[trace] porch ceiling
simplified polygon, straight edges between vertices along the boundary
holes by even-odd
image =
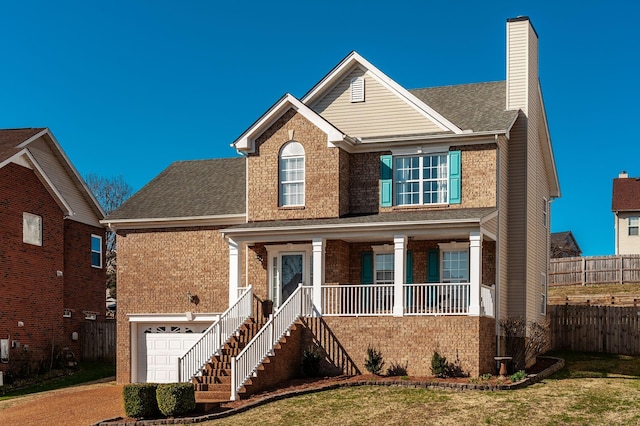
[[[393,239],[394,235],[402,234],[414,239],[468,239],[469,232],[481,230],[482,223],[498,214],[495,208],[471,208],[469,209],[449,209],[418,211],[397,211],[393,212],[347,216],[339,218],[253,222],[229,227],[224,230],[224,235],[236,241],[249,243],[300,240],[306,240],[315,238],[336,239],[353,242],[362,241],[387,241]]]

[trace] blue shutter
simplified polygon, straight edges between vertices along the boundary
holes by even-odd
[[[392,184],[393,178],[392,155],[382,155],[380,158],[380,207],[391,207],[393,203],[392,202]]]
[[[461,204],[461,151],[449,151],[449,204]]]
[[[363,252],[361,255],[361,284],[373,284],[374,280],[373,273],[373,252]]]
[[[427,266],[428,264],[427,275],[427,281],[430,283],[436,283],[440,281],[439,270],[439,249],[429,249],[427,254],[428,258]]]
[[[406,251],[406,268],[405,283],[408,284],[412,284],[413,282],[413,254],[411,250]]]

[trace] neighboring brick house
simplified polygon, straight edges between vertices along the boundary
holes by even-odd
[[[640,254],[640,178],[630,178],[626,171],[622,171],[617,178],[613,179],[612,204],[612,210],[614,214],[615,244],[615,254]]]
[[[407,90],[353,51],[300,99],[286,93],[232,144],[241,157],[174,163],[103,221],[118,233],[118,336],[117,377],[119,382],[176,380],[176,360],[211,322],[212,317],[234,303],[243,287],[251,285],[255,294],[280,306],[300,283],[310,287],[316,316],[307,321],[305,341],[322,345],[329,361],[339,366],[334,350],[361,370],[369,344],[382,351],[387,362],[407,363],[410,375],[430,375],[430,362],[434,349],[451,360],[458,358],[463,369],[473,375],[494,371],[496,354],[503,352],[496,319],[515,315],[539,322],[545,319],[546,277],[549,255],[549,200],[561,195],[538,78],[537,35],[527,18],[515,18],[507,22],[507,81]]]
[[[0,130],[0,268],[2,290],[0,300],[0,343],[1,354],[0,371],[9,372],[26,358],[35,364],[50,359],[52,352],[57,353],[64,347],[68,347],[80,359],[81,323],[90,320],[105,320],[104,226],[99,223],[104,217],[103,212],[49,129],[43,128]]]

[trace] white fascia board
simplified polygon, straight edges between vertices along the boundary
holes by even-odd
[[[403,101],[415,109],[425,117],[432,121],[443,130],[451,131],[456,134],[464,133],[461,129],[408,91],[385,74],[355,51],[350,54],[326,76],[308,93],[301,99],[304,104],[310,105],[329,88],[333,86],[336,80],[341,78],[355,63],[366,69],[367,73],[384,87],[393,92]]]
[[[105,219],[100,221],[100,223],[107,226],[114,231],[121,229],[138,229],[161,228],[191,227],[194,226],[208,226],[231,225],[246,223],[246,214],[237,214],[206,216],[180,217],[168,218],[151,218],[129,219]]]
[[[22,150],[0,163],[0,169],[9,163],[18,163],[21,158],[25,158],[43,184],[54,198],[57,204],[63,209],[66,216],[73,216],[74,212],[69,203],[64,198],[55,186],[44,170],[33,156],[28,149],[22,147]]]
[[[137,313],[127,314],[130,323],[179,323],[202,322],[214,322],[222,315],[218,313],[203,313],[189,312],[192,319],[189,319],[188,313],[183,312],[181,313]]]
[[[253,240],[257,237],[270,237],[281,236],[284,240],[289,239],[293,236],[300,236],[304,235],[310,237],[320,235],[327,238],[342,237],[348,238],[352,234],[359,236],[370,235],[374,237],[379,236],[382,229],[388,233],[403,231],[413,231],[418,232],[423,229],[429,229],[445,227],[449,228],[471,226],[476,227],[480,225],[481,219],[464,219],[424,221],[383,222],[375,223],[305,225],[290,227],[252,228],[241,228],[227,229],[222,231],[223,236],[231,238],[235,241]]]
[[[540,84],[538,81],[538,92],[543,125],[545,133],[544,136],[546,143],[543,143],[543,154],[550,170],[552,174],[551,180],[552,186],[550,194],[552,198],[557,198],[561,196],[560,186],[551,140],[543,97]]]
[[[463,143],[469,145],[495,143],[495,135],[505,135],[507,131],[501,130],[487,131],[473,133],[455,134],[433,134],[415,135],[407,137],[400,136],[396,137],[374,138],[364,140],[346,147],[339,145],[350,153],[362,153],[366,152],[391,151],[406,148],[417,147],[423,145],[425,149],[435,145],[450,146]]]
[[[299,100],[290,94],[287,93],[273,106],[255,123],[236,140],[232,145],[237,151],[254,152],[255,148],[255,138],[260,135],[287,111],[292,108],[302,115],[314,125],[327,134],[327,141],[329,146],[333,146],[333,143],[338,143],[344,140],[346,136],[322,117],[312,110]]]
[[[78,172],[48,127],[44,129],[44,130],[18,145],[19,148],[27,147],[30,143],[43,136],[47,135],[53,145],[65,162],[67,167],[80,185],[81,185],[85,193],[89,198],[93,204],[93,206],[101,216],[97,219],[104,218],[106,215],[104,211]]]

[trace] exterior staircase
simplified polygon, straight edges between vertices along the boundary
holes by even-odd
[[[214,405],[223,402],[229,402],[231,394],[231,358],[236,356],[251,340],[264,324],[251,318],[243,324],[239,330],[224,346],[221,351],[221,354],[213,356],[202,371],[202,375],[193,377],[192,381],[195,387],[195,397],[198,404]]]

